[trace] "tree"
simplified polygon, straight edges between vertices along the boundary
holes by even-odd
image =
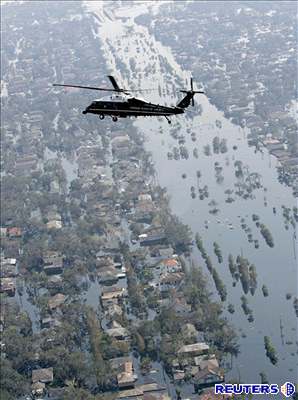
[[[235,169],[235,176],[239,178],[243,176],[243,165],[242,161],[238,160],[237,159],[234,163]]]
[[[227,291],[226,287],[215,268],[213,268],[212,271],[212,275],[216,288],[221,299],[221,301],[225,301],[227,297]]]
[[[210,296],[207,287],[207,282],[205,277],[200,267],[192,266],[188,272],[186,273],[184,289],[184,293],[187,301],[191,305],[194,310],[198,309],[200,305],[206,304],[210,300]]]
[[[134,337],[134,343],[138,350],[139,354],[144,354],[145,352],[145,343],[144,338],[139,334],[141,333],[135,332]]]
[[[277,357],[275,348],[274,348],[270,339],[268,336],[264,336],[264,344],[266,352],[266,355],[270,360],[273,365],[277,364],[278,360],[278,357]]]
[[[213,147],[213,152],[216,154],[218,154],[220,150],[220,138],[217,136],[213,138],[213,143],[212,141]]]
[[[223,261],[222,253],[220,247],[217,242],[214,242],[213,244],[214,248],[214,252],[216,255],[218,259],[219,264],[220,263],[224,262]]]
[[[33,342],[31,336],[26,337],[21,334],[18,327],[12,325],[4,330],[3,337],[3,341],[5,344],[5,350],[7,359],[11,361],[12,367],[20,373],[27,372],[31,361],[34,357],[33,356]]]
[[[77,388],[72,386],[66,389],[63,395],[62,400],[94,400],[98,398],[96,396],[96,398],[92,395],[86,390],[81,388]]]
[[[272,235],[268,228],[263,224],[260,224],[260,231],[266,242],[269,247],[274,247],[274,243]]]
[[[103,354],[106,344],[104,335],[100,326],[96,315],[94,311],[91,307],[88,307],[86,317],[86,321],[88,330],[91,349],[93,360],[93,364],[95,372],[97,383],[100,388],[106,387],[109,382],[111,377],[109,368],[103,357]]]
[[[20,374],[12,367],[12,362],[7,359],[1,357],[0,362],[1,369],[0,380],[0,396],[1,400],[13,400],[20,396],[25,394],[29,389],[29,382]]]
[[[220,329],[215,330],[212,334],[213,338],[213,343],[217,348],[219,350],[225,353],[229,353],[235,356],[239,353],[239,346],[237,342],[237,335],[233,329],[228,325],[227,321],[223,320],[220,322],[222,323]]]
[[[208,144],[204,146],[204,153],[206,156],[210,156],[211,154],[211,148],[209,144]]]
[[[169,213],[163,213],[161,216],[162,225],[165,227],[165,233],[168,240],[170,242],[177,252],[182,253],[189,251],[189,247],[191,242],[191,232],[189,226],[185,225],[186,224],[181,223],[178,217]]]

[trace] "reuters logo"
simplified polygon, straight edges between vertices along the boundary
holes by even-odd
[[[215,384],[214,391],[215,394],[233,394],[240,395],[238,394],[259,395],[277,395],[281,393],[286,397],[290,397],[295,394],[295,386],[292,382],[285,382],[280,388],[278,384]]]
[[[290,382],[286,382],[287,383],[283,383],[285,384],[281,386],[280,390],[282,394],[286,397],[288,397],[292,396],[295,392],[295,386],[291,383]]]

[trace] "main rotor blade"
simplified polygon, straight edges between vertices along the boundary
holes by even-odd
[[[191,91],[193,91],[193,79],[191,76],[190,81]]]
[[[194,105],[194,98],[192,96],[191,103],[193,107]]]
[[[179,92],[186,93],[202,94],[206,93],[205,92],[200,90],[201,91],[196,91],[192,90],[194,91],[183,90],[179,90]]]
[[[124,89],[120,89],[120,88],[117,83],[114,77],[110,75],[108,75],[108,77],[111,82],[113,86],[116,91],[121,91]]]
[[[106,91],[119,92],[119,90],[104,88],[95,87],[87,86],[74,85],[64,84],[53,84],[53,86],[66,87],[78,88],[85,89],[101,91]],[[122,89],[121,91],[123,91]]]
[[[145,92],[156,91],[159,89],[155,89],[151,88],[153,89],[123,89],[124,91],[131,92]]]
[[[155,91],[158,89],[132,89],[134,90],[126,89],[115,89],[103,88],[87,86],[76,85],[62,84],[53,84],[53,86],[66,87],[78,88],[85,89],[101,91],[118,92],[126,94],[129,94],[129,92],[140,92]]]

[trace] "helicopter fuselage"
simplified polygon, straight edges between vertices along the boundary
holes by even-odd
[[[100,115],[107,115],[119,117],[140,116],[167,116],[184,113],[184,109],[176,106],[172,107],[163,106],[158,104],[147,102],[139,98],[131,97],[126,96],[117,94],[118,95],[107,96],[100,99],[94,100],[83,112],[84,114],[89,113]]]
[[[191,104],[194,105],[194,95],[197,93],[205,93],[202,91],[193,90],[193,78],[190,79],[190,90],[180,90],[180,92],[185,93],[185,96],[178,102],[176,106],[170,107],[147,102],[142,99],[131,96],[129,93],[133,91],[141,91],[137,89],[129,91],[128,89],[120,88],[113,76],[109,75],[108,77],[113,87],[113,89],[99,87],[64,84],[53,84],[53,86],[78,88],[83,89],[103,91],[108,91],[116,93],[93,101],[83,112],[83,114],[89,113],[98,115],[100,119],[104,119],[105,115],[108,115],[112,117],[113,121],[117,121],[118,117],[124,118],[134,116],[163,116],[167,119],[168,123],[171,123],[169,116],[180,114],[184,113],[186,108]]]

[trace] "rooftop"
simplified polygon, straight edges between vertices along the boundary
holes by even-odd
[[[204,352],[209,350],[209,346],[205,343],[201,342],[200,343],[196,343],[182,346],[178,351],[178,354],[188,353],[195,352]]]
[[[32,371],[32,383],[40,382],[45,383],[49,383],[53,381],[53,368],[41,368]]]

